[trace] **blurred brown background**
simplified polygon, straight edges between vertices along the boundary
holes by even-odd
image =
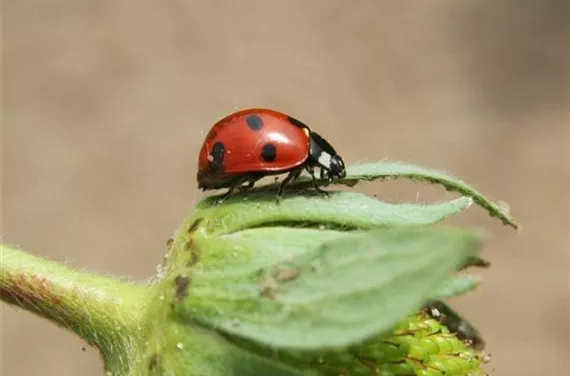
[[[563,375],[570,364],[570,232],[570,2],[565,0],[456,2],[451,0],[411,1],[149,1],[17,0],[4,3],[3,206],[3,241],[72,265],[143,280],[153,275],[165,249],[165,242],[199,197],[195,180],[197,154],[203,135],[215,121],[236,109],[258,106],[275,108],[291,114],[310,124],[338,148],[348,163],[389,158],[452,171],[496,199],[507,201],[524,228],[520,233],[509,230],[475,207],[453,222],[487,228],[492,235],[485,253],[495,266],[484,273],[486,282],[476,294],[455,301],[454,306],[469,315],[485,336],[493,359],[487,370],[493,375]],[[2,375],[102,375],[98,354],[72,335],[27,313],[2,305]],[[391,201],[445,199],[453,196],[436,187],[401,182],[375,183],[355,188]]]

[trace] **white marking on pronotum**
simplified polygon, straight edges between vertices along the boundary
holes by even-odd
[[[319,164],[328,168],[330,167],[331,163],[331,155],[326,152],[323,151],[320,155],[318,159]]]

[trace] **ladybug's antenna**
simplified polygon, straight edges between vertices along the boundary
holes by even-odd
[[[207,155],[210,155],[210,150],[208,145],[204,141],[206,137],[206,136],[203,129],[201,129],[200,132],[202,140],[202,144],[205,145],[207,153]]]

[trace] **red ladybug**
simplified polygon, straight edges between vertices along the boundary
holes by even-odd
[[[199,188],[205,190],[228,188],[230,189],[220,200],[226,199],[244,184],[248,183],[248,188],[252,188],[256,181],[266,176],[288,173],[287,177],[282,181],[278,193],[281,197],[286,184],[298,178],[304,169],[312,176],[315,189],[320,192],[325,193],[316,185],[315,168],[320,168],[320,178],[332,181],[346,176],[345,166],[343,160],[328,142],[302,122],[288,115],[270,109],[247,109],[232,114],[218,121],[209,132],[203,144],[199,155],[197,179]]]

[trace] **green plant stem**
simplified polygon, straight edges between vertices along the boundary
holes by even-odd
[[[132,283],[71,268],[56,262],[38,257],[11,246],[0,245],[0,300],[19,307],[45,318],[74,332],[88,343],[100,349],[104,359],[118,347],[131,346],[139,336],[150,293],[148,286]]]

